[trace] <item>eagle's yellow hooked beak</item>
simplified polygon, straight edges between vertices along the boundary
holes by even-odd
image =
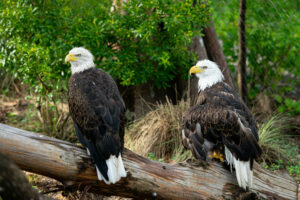
[[[204,71],[204,70],[198,67],[198,66],[194,66],[191,68],[190,69],[189,73],[191,74],[196,73],[200,73]]]
[[[77,58],[71,53],[69,54],[65,57],[65,63],[69,62],[70,61],[74,61],[79,59]]]

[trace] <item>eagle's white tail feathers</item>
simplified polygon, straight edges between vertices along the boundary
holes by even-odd
[[[244,188],[246,190],[247,187],[250,188],[252,187],[253,177],[253,172],[250,168],[250,161],[241,161],[234,157],[233,155],[225,145],[225,155],[227,163],[230,165],[231,172],[232,170],[232,165],[235,168],[237,181],[240,187]]]
[[[117,182],[122,178],[120,177],[126,177],[126,173],[121,156],[121,154],[117,157],[113,155],[112,154],[108,160],[106,160],[106,163],[108,167],[108,175],[109,181],[113,184]]]
[[[122,159],[121,154],[118,156],[119,166],[119,173],[121,177],[126,177],[127,175],[127,174],[124,167]]]
[[[98,179],[98,180],[102,181],[100,180],[104,180],[106,184],[110,184],[111,183],[107,182],[106,181],[103,177],[97,166],[95,164]],[[90,149],[86,148],[88,156],[89,155],[90,156],[91,155],[89,150]]]
[[[227,163],[231,166],[230,167],[231,173],[232,171],[232,166],[234,162],[234,158],[232,154],[225,145],[225,155]]]
[[[90,156],[91,155],[89,150],[90,149],[86,148],[88,156]]]
[[[108,185],[112,183],[110,181],[106,181],[106,180],[102,175],[97,166],[96,167],[96,168],[98,180],[102,181],[103,180],[107,185],[108,183]]]
[[[107,184],[114,184],[120,180],[122,176],[123,177],[126,177],[127,175],[127,174],[124,167],[121,155],[120,153],[118,157],[111,155],[109,159],[105,161],[108,167],[108,172],[107,172],[109,180],[109,181],[106,180],[101,173],[97,166],[96,167],[97,174],[98,180],[102,181],[102,180]]]
[[[95,164],[98,179],[98,180],[102,181],[103,179],[106,184],[110,184],[110,181],[106,181],[104,177],[102,175],[100,171],[96,165]],[[86,148],[88,156],[89,155],[90,157],[91,154],[88,148]]]

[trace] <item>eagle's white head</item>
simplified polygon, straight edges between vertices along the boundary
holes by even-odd
[[[203,91],[203,90],[212,86],[215,84],[224,80],[224,77],[220,69],[216,63],[209,60],[200,60],[202,61],[198,61],[197,64],[190,69],[190,74],[195,74],[198,78],[199,79],[198,84],[198,91]]]
[[[95,67],[94,60],[93,62],[94,58],[93,56],[90,52],[90,51],[82,47],[76,47],[69,51],[69,52],[65,59],[65,63],[70,62],[71,66],[71,70],[72,74],[79,72],[81,72],[90,68]]]

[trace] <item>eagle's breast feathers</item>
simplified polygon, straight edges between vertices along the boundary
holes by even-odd
[[[108,127],[106,128],[113,129],[112,131],[117,132],[119,127],[119,119],[123,114],[125,110],[125,106],[123,101],[112,79],[104,71],[95,68],[76,74],[72,75],[69,81],[69,92],[68,99],[70,107],[70,112],[73,118],[79,126],[89,128],[100,125],[98,123],[102,123]]]

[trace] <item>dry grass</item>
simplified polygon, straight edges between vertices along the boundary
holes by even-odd
[[[148,156],[149,152],[150,153],[154,154],[155,158],[159,158],[165,161],[169,161],[171,159],[177,162],[191,157],[190,151],[185,151],[181,141],[181,122],[182,116],[189,106],[187,102],[182,100],[177,105],[173,105],[167,98],[167,104],[158,104],[154,110],[150,111],[147,115],[131,124],[128,128],[126,135],[125,141],[125,146],[135,152],[143,156]]]
[[[129,126],[125,135],[125,146],[135,152],[143,156],[147,156],[153,159],[160,159],[163,161],[170,162],[170,160],[177,162],[193,157],[190,151],[184,149],[181,139],[181,121],[183,114],[189,107],[187,102],[182,100],[177,105],[173,105],[168,100],[166,104],[159,104],[144,117],[136,121]],[[274,163],[281,161],[285,164],[288,162],[292,164],[297,156],[298,146],[290,142],[291,135],[286,133],[291,129],[289,120],[286,116],[280,115],[274,115],[263,123],[259,125],[259,136],[260,138],[259,143],[262,149],[262,155],[258,161],[264,165]]]

